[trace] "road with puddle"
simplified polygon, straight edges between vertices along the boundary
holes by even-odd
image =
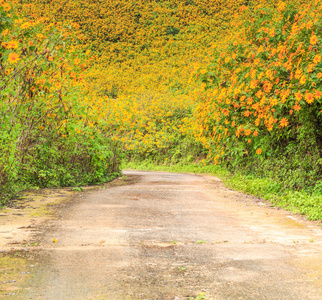
[[[12,299],[156,299],[164,300],[201,299],[322,299],[322,230],[317,224],[275,208],[260,200],[228,189],[215,177],[157,172],[124,171],[126,184],[78,194],[69,204],[58,209],[59,218],[48,220],[38,227],[33,242],[38,244],[33,251],[32,273],[19,293],[8,296]]]

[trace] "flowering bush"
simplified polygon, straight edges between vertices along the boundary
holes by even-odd
[[[202,71],[199,78],[206,86],[205,98],[198,105],[195,115],[195,135],[209,150],[209,157],[216,162],[245,163],[249,166],[254,162],[264,164],[263,160],[284,157],[291,161],[277,161],[287,165],[287,169],[306,173],[306,182],[301,182],[298,187],[315,182],[321,178],[322,137],[321,130],[322,118],[321,114],[322,104],[322,61],[321,37],[322,1],[301,1],[301,5],[293,1],[270,3],[264,1],[249,7],[245,6],[241,8],[242,17],[235,27],[235,34],[233,39],[227,41],[226,45],[215,50],[213,61],[209,64],[207,69]],[[309,159],[308,164],[302,164]]]
[[[94,125],[90,115],[91,107],[88,102],[79,101],[85,96],[81,90],[83,72],[85,68],[83,55],[76,51],[71,47],[66,47],[66,32],[56,30],[51,23],[45,24],[44,19],[40,18],[34,21],[15,13],[11,4],[2,1],[0,5],[0,15],[1,19],[0,30],[0,137],[0,199],[6,199],[14,192],[28,186],[62,186],[98,182],[118,171],[116,150],[113,142],[100,132],[99,127]]]

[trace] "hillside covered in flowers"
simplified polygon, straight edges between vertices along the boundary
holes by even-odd
[[[57,151],[65,152],[68,147],[75,147],[73,141],[81,136],[85,147],[80,158],[89,150],[96,164],[102,162],[97,179],[106,176],[107,169],[115,171],[118,153],[122,151],[124,159],[137,161],[148,160],[158,163],[174,164],[179,162],[190,163],[201,160],[205,165],[219,164],[233,172],[238,171],[260,177],[272,178],[281,183],[281,188],[300,190],[318,194],[322,192],[322,123],[321,86],[322,74],[321,25],[322,1],[212,0],[174,0],[104,1],[74,0],[68,1],[20,0],[1,4],[3,17],[14,13],[23,17],[8,18],[12,30],[2,25],[3,62],[11,68],[3,71],[11,74],[29,56],[24,53],[32,53],[44,59],[40,79],[22,89],[21,77],[14,85],[15,89],[29,101],[30,93],[40,101],[37,115],[21,113],[21,124],[29,124],[24,120],[31,118],[38,134],[24,131],[22,136],[37,142],[26,143],[46,145],[38,152],[40,161],[54,149],[47,142],[57,139]],[[58,161],[54,160],[46,171],[35,169],[33,174],[47,174]],[[1,96],[16,111],[10,92]],[[9,140],[1,144],[12,149],[23,149]],[[320,201],[311,204],[315,211],[321,209]],[[59,146],[64,137],[69,146]],[[31,46],[38,51],[26,52]],[[30,34],[23,36],[22,32],[30,30]],[[92,145],[86,144],[92,140],[98,141]],[[0,160],[9,162],[9,156]],[[67,161],[71,158],[63,155]],[[58,182],[50,178],[49,182]]]

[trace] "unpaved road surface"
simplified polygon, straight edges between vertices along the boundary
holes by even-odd
[[[40,245],[34,250],[35,261],[30,279],[19,294],[9,297],[13,299],[125,299],[195,299],[202,292],[207,299],[322,299],[322,267],[321,263],[322,237],[321,227],[284,211],[271,208],[268,204],[225,188],[219,180],[213,177],[155,172],[125,171],[124,173],[131,184],[102,189],[88,193],[81,193],[66,207],[59,210],[59,219],[46,221],[34,238]]]

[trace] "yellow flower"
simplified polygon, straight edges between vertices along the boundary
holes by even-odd
[[[19,41],[14,40],[12,41],[11,41],[7,43],[6,44],[6,48],[10,49],[14,49],[18,48],[19,43],[17,42]]]
[[[278,100],[276,98],[272,98],[270,99],[270,103],[272,106],[276,106],[278,104]]]
[[[282,2],[282,1],[278,3],[278,8],[279,12],[283,11],[286,7],[286,6],[285,2]]]
[[[8,28],[7,30],[6,28],[2,33],[1,35],[6,36],[9,32]]]
[[[303,85],[305,84],[306,80],[306,78],[304,74],[300,79],[300,84]]]
[[[263,149],[259,148],[256,150],[256,154],[261,155],[262,154],[262,150]]]
[[[29,22],[25,22],[27,23],[23,23],[21,26],[22,29],[26,29],[30,27],[31,26]]]
[[[295,76],[293,76],[297,79],[299,79],[300,78],[302,74],[302,70],[298,69],[297,69],[295,73]]]
[[[8,62],[12,64],[13,64],[17,63],[20,59],[18,54],[16,53],[10,53],[8,57]]]

